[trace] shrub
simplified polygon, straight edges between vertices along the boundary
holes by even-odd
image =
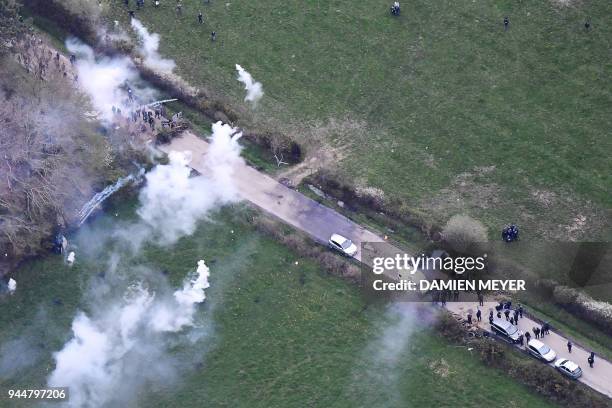
[[[566,286],[558,285],[553,292],[553,301],[574,314],[592,323],[608,333],[612,334],[612,304],[605,302],[596,300],[592,298],[578,289],[572,288]]]
[[[482,223],[466,215],[455,215],[449,219],[442,231],[442,239],[449,245],[451,249],[461,254],[470,254],[477,253],[480,248],[480,244],[488,241],[487,231]]]

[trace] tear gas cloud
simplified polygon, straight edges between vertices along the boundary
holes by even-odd
[[[131,18],[131,25],[136,32],[141,42],[140,53],[143,55],[145,64],[151,68],[161,72],[170,73],[172,72],[176,65],[174,61],[170,59],[165,59],[160,56],[158,49],[159,49],[160,37],[158,33],[149,33],[148,29],[136,18]]]
[[[141,205],[137,212],[143,222],[130,229],[131,242],[138,244],[141,237],[155,236],[157,241],[163,245],[174,244],[181,236],[193,234],[199,221],[214,207],[234,201],[239,198],[233,182],[233,176],[236,166],[242,162],[240,155],[241,148],[237,141],[242,135],[229,125],[218,122],[212,126],[213,132],[208,153],[204,159],[208,171],[198,177],[190,177],[191,170],[188,165],[191,159],[189,152],[170,152],[168,165],[159,165],[146,175],[146,186],[142,189],[139,197]]]
[[[249,101],[255,103],[261,99],[263,95],[263,91],[262,84],[254,80],[250,73],[245,70],[242,66],[236,64],[236,69],[238,73],[238,81],[242,82],[245,86],[247,93],[244,100]]]
[[[66,39],[66,48],[77,57],[75,65],[78,75],[79,86],[86,91],[91,99],[95,109],[100,112],[102,119],[111,121],[113,116],[112,107],[118,107],[127,112],[133,108],[128,96],[128,85],[132,90],[136,101],[144,104],[155,100],[157,92],[144,84],[131,60],[125,56],[111,57],[101,56],[97,57],[91,47],[74,38]]]
[[[380,324],[379,334],[370,341],[363,351],[364,364],[355,369],[353,375],[354,379],[353,384],[368,384],[372,387],[357,386],[354,391],[365,405],[375,405],[376,401],[385,400],[389,406],[397,406],[401,402],[396,399],[399,394],[398,383],[402,369],[399,365],[412,336],[417,327],[416,312],[413,305],[405,303],[396,303],[389,306],[385,314],[384,322]]]
[[[209,170],[203,175],[191,178],[190,152],[170,152],[168,164],[158,165],[146,175],[146,183],[139,196],[138,221],[124,226],[111,235],[123,249],[133,249],[122,255],[116,253],[106,254],[106,277],[94,284],[87,294],[88,314],[79,311],[72,323],[73,338],[55,355],[56,367],[48,379],[49,386],[70,386],[70,405],[75,407],[124,406],[136,404],[135,395],[148,384],[166,385],[178,379],[186,364],[168,351],[182,344],[190,344],[209,334],[212,323],[208,317],[204,320],[196,318],[198,306],[204,302],[210,272],[204,261],[199,260],[196,271],[186,277],[181,287],[174,290],[157,274],[140,265],[127,267],[121,258],[136,259],[144,242],[170,245],[181,237],[194,232],[198,222],[217,206],[236,200],[238,196],[233,181],[235,166],[242,163],[238,141],[241,134],[230,126],[219,122],[214,124],[209,150],[204,161]]]
[[[199,260],[195,277],[186,279],[182,289],[175,291],[172,297],[157,296],[138,284],[131,286],[122,300],[107,307],[93,319],[80,311],[72,323],[73,338],[61,350],[53,355],[57,366],[48,379],[48,385],[54,387],[70,387],[70,406],[100,406],[115,401],[129,402],[136,393],[134,388],[162,378],[168,380],[177,375],[177,368],[167,350],[171,344],[170,339],[164,338],[164,333],[177,331],[192,326],[197,304],[202,303],[205,298],[204,290],[209,287],[208,279],[209,271],[203,260]],[[136,376],[137,384],[132,376]]]

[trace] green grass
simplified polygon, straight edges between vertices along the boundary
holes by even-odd
[[[211,268],[211,287],[207,292],[207,306],[199,309],[197,319],[210,319],[209,309],[213,311],[214,335],[191,346],[181,346],[171,351],[194,362],[182,370],[180,382],[143,391],[139,398],[142,406],[157,407],[225,406],[238,407],[278,407],[329,406],[340,407],[371,406],[483,406],[489,402],[491,393],[497,394],[502,407],[526,406],[547,408],[550,404],[508,378],[501,372],[483,365],[465,349],[453,347],[424,324],[418,326],[406,346],[398,350],[396,365],[379,372],[374,368],[369,350],[379,350],[378,338],[383,330],[397,321],[385,311],[385,305],[368,303],[357,287],[321,272],[317,265],[304,259],[274,241],[259,234],[244,220],[246,210],[226,208],[201,225],[192,237],[181,239],[172,249],[148,245],[139,257],[125,259],[123,266],[145,265],[153,271],[147,279],[153,284],[157,273],[167,270],[167,279],[173,287],[179,286],[187,271],[193,270],[196,259],[205,258]],[[92,280],[97,279],[114,244],[103,241],[116,222],[134,219],[133,202],[127,201],[110,209],[71,240],[78,245],[77,262],[73,268],[66,267],[60,257],[53,256],[25,263],[17,273],[18,288],[15,294],[0,301],[0,343],[4,357],[20,351],[18,345],[27,351],[32,363],[20,369],[0,372],[0,388],[41,386],[53,368],[52,352],[59,350],[70,337],[70,324],[77,309],[90,310],[89,288]],[[388,380],[383,384],[376,380],[380,375]],[[30,406],[25,403],[10,406]]]
[[[612,203],[608,190],[612,174],[609,160],[612,99],[610,53],[612,30],[606,19],[612,12],[612,2],[575,2],[575,6],[562,8],[547,0],[528,2],[497,0],[485,3],[466,0],[406,3],[399,19],[390,17],[387,2],[300,1],[290,0],[215,1],[203,6],[200,0],[184,0],[182,18],[176,18],[172,3],[136,13],[150,29],[162,35],[161,52],[178,62],[178,73],[194,84],[206,86],[245,112],[243,86],[235,80],[234,63],[242,64],[264,87],[265,95],[258,107],[242,120],[263,126],[272,126],[291,134],[311,149],[315,146],[347,148],[339,168],[357,182],[375,186],[441,222],[454,213],[467,212],[483,220],[497,234],[502,223],[513,221],[520,223],[526,236],[561,236],[577,214],[584,214],[588,221],[584,234],[593,237],[608,234],[598,223]],[[544,205],[531,194],[538,190],[556,194],[552,204]],[[114,2],[110,16],[127,24],[127,12]],[[323,140],[312,137],[331,118],[339,122],[328,127]],[[455,176],[469,172],[468,184],[462,186]],[[503,32],[503,16],[510,16],[511,30]],[[587,33],[582,25],[588,16],[594,29]],[[198,26],[196,16],[201,8],[206,24]],[[208,37],[214,29],[219,39],[213,44]],[[495,166],[493,171],[482,175],[479,168]],[[342,122],[356,124],[356,128],[342,127]]]

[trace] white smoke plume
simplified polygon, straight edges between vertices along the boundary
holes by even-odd
[[[78,81],[81,88],[85,90],[90,97],[95,108],[103,119],[111,121],[113,117],[112,107],[119,108],[126,113],[134,107],[128,96],[128,87],[132,90],[134,99],[139,105],[156,100],[156,91],[144,85],[132,61],[126,57],[97,57],[91,47],[74,38],[70,38],[66,40],[66,48],[77,57],[75,65],[78,75]]]
[[[143,232],[130,231],[132,243],[138,244],[138,236],[147,237],[153,235],[160,244],[174,244],[181,236],[193,234],[199,221],[214,207],[237,200],[238,196],[233,180],[233,175],[237,165],[243,162],[240,153],[241,148],[237,141],[242,135],[229,125],[218,122],[212,126],[213,132],[208,153],[204,159],[208,171],[197,177],[190,177],[191,171],[189,164],[191,160],[190,152],[170,152],[169,157],[169,164],[157,166],[146,175],[146,186],[141,190],[140,197],[141,206],[137,212],[147,228]]]
[[[12,278],[10,278],[7,286],[9,293],[14,293],[16,290],[17,286],[17,282]]]
[[[159,53],[160,34],[154,33],[149,33],[148,29],[136,18],[131,18],[131,25],[136,32],[141,42],[140,53],[143,55],[145,64],[154,69],[159,71],[168,73],[172,72],[176,65],[174,61],[170,59],[163,59]]]
[[[185,281],[183,288],[174,292],[174,301],[172,304],[164,303],[155,308],[154,313],[153,328],[157,331],[166,332],[164,331],[175,332],[180,330],[186,326],[192,326],[196,305],[205,301],[205,290],[210,286],[208,280],[209,274],[209,269],[203,259],[198,262],[197,275],[194,279]]]
[[[57,366],[48,379],[49,386],[70,388],[69,406],[80,407],[96,407],[120,401],[124,404],[128,403],[138,391],[133,387],[162,378],[167,381],[176,374],[167,350],[172,343],[167,337],[169,333],[192,327],[197,305],[205,300],[205,290],[208,286],[209,270],[204,261],[200,259],[195,278],[185,280],[183,288],[175,291],[173,297],[156,296],[141,285],[132,285],[122,301],[106,307],[105,311],[92,319],[80,311],[72,323],[73,338],[67,342],[62,350],[53,355]],[[133,375],[138,378],[139,383],[134,383]]]
[[[238,81],[242,82],[245,86],[247,93],[244,100],[256,103],[261,99],[264,93],[261,83],[254,80],[250,73],[245,70],[242,66],[236,64],[236,69],[238,73]]]

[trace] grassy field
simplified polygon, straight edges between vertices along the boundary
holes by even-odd
[[[158,407],[225,406],[239,407],[368,406],[485,406],[494,392],[503,407],[529,406],[546,407],[550,405],[496,370],[483,365],[465,349],[453,347],[422,324],[409,322],[409,330],[397,329],[398,316],[389,312],[385,305],[368,305],[355,286],[321,272],[315,264],[306,261],[277,243],[260,235],[244,222],[244,210],[226,209],[201,225],[192,237],[182,239],[171,249],[149,246],[129,264],[147,266],[154,273],[141,278],[151,280],[162,270],[173,287],[177,287],[198,258],[205,258],[211,268],[211,284],[206,305],[198,310],[198,319],[212,319],[213,335],[190,346],[182,346],[171,351],[192,361],[181,372],[180,381],[141,390],[139,400],[142,406]],[[70,336],[70,324],[77,309],[89,311],[92,301],[88,296],[92,283],[99,279],[104,259],[109,254],[102,239],[117,221],[133,218],[133,205],[128,203],[108,210],[113,216],[99,217],[70,241],[79,246],[76,265],[70,269],[56,256],[25,263],[17,275],[18,289],[14,296],[0,300],[0,388],[42,386],[53,369],[52,352],[59,350]],[[384,364],[373,364],[372,354],[395,351]]]
[[[338,170],[358,184],[376,187],[440,222],[455,213],[466,212],[484,221],[497,236],[501,224],[512,221],[521,224],[524,236],[561,239],[605,236],[604,209],[610,207],[610,137],[612,101],[610,51],[612,44],[612,29],[605,18],[612,14],[612,3],[573,1],[565,8],[556,0],[472,2],[467,0],[411,3],[403,5],[401,18],[391,18],[386,1],[345,2],[341,1],[212,1],[208,6],[199,0],[184,0],[182,17],[176,17],[172,3],[136,12],[151,30],[162,34],[161,53],[176,60],[179,74],[198,86],[204,86],[227,99],[242,112],[243,123],[283,130],[304,143],[313,157],[336,152]],[[244,106],[242,85],[235,80],[235,63],[243,65],[264,86],[265,96],[254,111]],[[127,25],[127,14],[120,2],[112,2],[111,17]],[[197,10],[204,12],[205,24],[197,24]],[[511,28],[504,33],[502,21],[507,14]],[[586,33],[583,24],[589,18],[593,28]],[[210,42],[210,31],[217,31],[217,42]]]

